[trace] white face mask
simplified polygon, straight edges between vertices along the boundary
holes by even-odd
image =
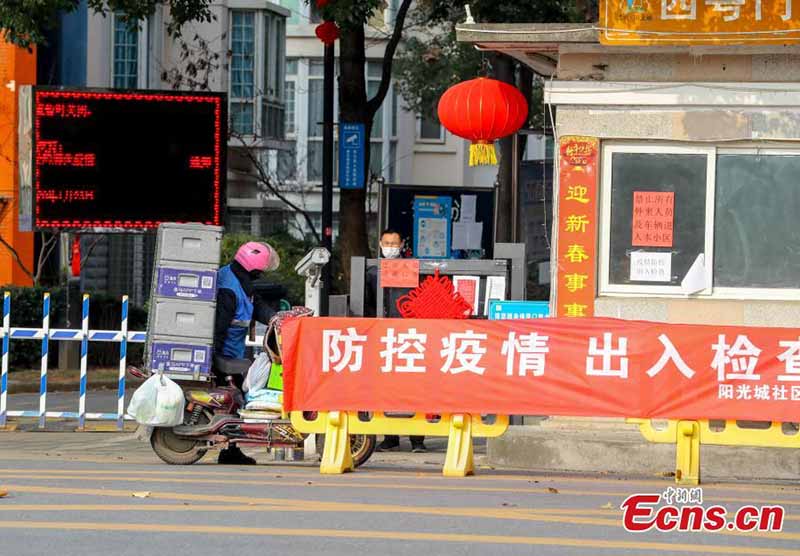
[[[381,246],[381,251],[384,258],[392,259],[400,257],[401,251],[400,247],[385,247]]]

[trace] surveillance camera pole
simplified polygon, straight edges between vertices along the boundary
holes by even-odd
[[[333,181],[334,115],[334,43],[325,44],[324,51],[324,99],[323,122],[323,153],[322,190],[322,246],[332,253],[332,235]],[[331,279],[331,262],[323,267],[321,279],[322,285],[319,316],[329,316],[329,298]]]

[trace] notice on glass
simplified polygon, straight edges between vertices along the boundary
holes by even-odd
[[[443,218],[419,218],[418,256],[428,258],[434,258],[439,257],[443,258],[448,256],[447,241],[447,228],[449,221]]]
[[[505,300],[506,296],[506,278],[503,276],[488,276],[486,282],[486,291],[484,312],[485,316],[489,314],[489,306],[491,300]]]
[[[453,222],[452,244],[451,248],[454,250],[480,250],[482,246],[483,222]]]
[[[634,191],[633,204],[632,235],[632,246],[660,247],[673,247],[674,199],[674,192]]]
[[[462,195],[461,199],[460,222],[475,222],[476,215],[477,197],[476,195]]]
[[[472,315],[478,315],[480,287],[480,278],[475,276],[453,276],[453,282],[455,289],[473,308]]]
[[[671,281],[671,270],[672,252],[666,252],[666,253],[635,251],[630,254],[630,280],[635,281],[658,282],[667,283]]]
[[[384,259],[380,259],[380,287],[385,288],[397,287],[398,288],[415,288],[419,286],[419,277],[420,267],[418,259]]]

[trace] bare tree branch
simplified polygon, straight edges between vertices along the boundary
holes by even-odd
[[[381,81],[378,90],[373,98],[368,101],[367,108],[371,120],[380,108],[389,90],[392,74],[392,63],[396,50],[401,39],[405,20],[407,13],[413,0],[403,0],[397,12],[391,37],[387,44],[383,59]]]
[[[246,156],[255,168],[258,174],[257,178],[259,182],[265,187],[282,202],[298,214],[302,215],[315,238],[316,242],[321,242],[321,238],[315,227],[311,218],[307,211],[298,206],[288,199],[275,185],[272,180],[263,167],[261,163],[253,153],[251,149],[245,149]]]

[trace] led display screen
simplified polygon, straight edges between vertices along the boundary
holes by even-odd
[[[37,228],[122,230],[156,228],[160,222],[198,222],[220,226],[225,182],[226,103],[224,94],[139,91],[82,90],[34,88],[31,107],[33,123],[31,148],[33,226]]]

